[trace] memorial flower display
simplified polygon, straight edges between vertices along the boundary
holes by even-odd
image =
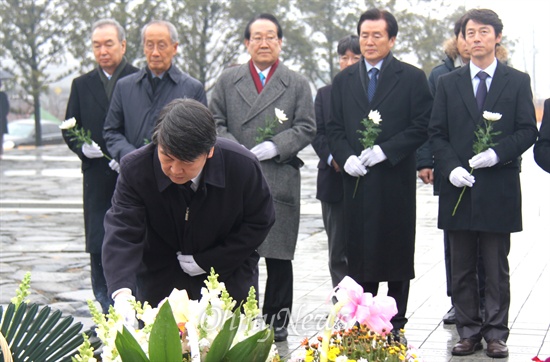
[[[138,329],[124,325],[124,319],[111,307],[108,315],[101,314],[93,303],[89,302],[93,320],[97,324],[96,332],[103,345],[101,356],[102,361],[183,361],[187,362],[214,361],[279,361],[277,350],[273,342],[273,330],[264,324],[259,312],[254,288],[250,289],[246,303],[239,308],[226,290],[224,283],[218,281],[218,275],[212,270],[205,283],[200,300],[190,300],[186,291],[176,289],[154,309],[146,302],[142,304],[138,302],[133,303],[137,318],[142,322],[143,327]],[[80,348],[79,353],[72,361],[78,362],[87,362],[96,361],[86,340]]]

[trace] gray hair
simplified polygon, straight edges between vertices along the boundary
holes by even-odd
[[[118,38],[119,42],[126,40],[126,34],[124,29],[120,24],[119,22],[114,19],[110,18],[106,18],[108,19],[101,19],[93,23],[91,32],[93,33],[96,29],[101,28],[107,26],[112,26],[117,30]]]
[[[143,27],[141,31],[141,43],[144,44],[145,40],[145,32],[147,28],[151,25],[156,24],[165,26],[168,29],[172,43],[177,43],[179,38],[178,37],[178,33],[176,27],[171,23],[167,21],[163,20],[152,20]]]

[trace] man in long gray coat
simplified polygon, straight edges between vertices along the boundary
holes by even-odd
[[[244,42],[252,59],[248,63],[227,69],[219,78],[210,101],[210,108],[215,118],[219,135],[235,140],[252,151],[261,162],[262,168],[274,198],[276,221],[266,240],[259,248],[260,255],[266,258],[267,274],[266,289],[264,297],[263,312],[266,321],[275,328],[275,341],[286,341],[288,324],[292,305],[293,280],[292,261],[296,245],[300,214],[300,172],[301,160],[295,155],[311,142],[315,134],[314,108],[310,88],[306,79],[290,70],[279,61],[283,35],[277,19],[272,14],[261,14],[250,21],[245,29]]]

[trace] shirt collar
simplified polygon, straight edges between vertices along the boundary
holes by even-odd
[[[493,61],[486,69],[482,69],[478,67],[471,61],[470,62],[470,74],[472,81],[480,71],[482,71],[486,72],[489,76],[489,77],[493,78],[497,65],[497,60],[495,57]]]
[[[368,63],[366,59],[364,59],[364,62],[366,67],[367,73],[373,68],[377,68],[379,72],[381,70],[384,59],[381,60],[375,65],[374,66],[369,63]]]
[[[257,73],[262,73],[266,79],[269,74],[269,72],[272,66],[270,66],[262,71],[254,64],[253,64],[255,69]]]

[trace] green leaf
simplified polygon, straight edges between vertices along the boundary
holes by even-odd
[[[0,332],[4,335],[6,335],[12,319],[15,312],[15,305],[11,303],[10,303],[7,308],[3,316],[2,326],[0,328]]]
[[[267,358],[274,340],[274,334],[271,328],[260,331],[237,344],[225,355],[224,361],[231,362],[246,362],[265,361]]]
[[[115,342],[116,347],[123,362],[150,362],[143,350],[139,344],[125,326],[123,326],[123,333],[117,332],[117,336]]]
[[[150,336],[149,345],[149,356],[152,361],[164,361],[168,362],[173,361],[182,361],[182,348],[179,330],[170,305],[167,301],[161,307],[153,325]]]
[[[204,360],[204,362],[221,362],[228,351],[238,330],[240,322],[240,313],[236,311],[233,316],[226,321],[222,329],[213,341],[211,347]]]

